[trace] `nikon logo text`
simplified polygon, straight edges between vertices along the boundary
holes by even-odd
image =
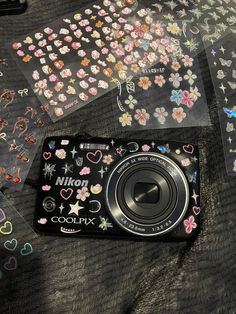
[[[78,180],[71,178],[73,177],[58,177],[56,181],[55,185],[63,186],[78,187],[87,187],[88,185],[88,180],[82,180],[76,179]]]

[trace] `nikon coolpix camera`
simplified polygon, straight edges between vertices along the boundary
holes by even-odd
[[[50,137],[45,140],[43,147],[38,196],[34,225],[36,230],[48,234],[61,234],[69,236],[88,236],[112,238],[128,238],[182,240],[190,239],[196,236],[199,225],[200,206],[198,149],[196,145],[173,142],[121,140],[98,138],[83,138],[68,136],[62,137]]]

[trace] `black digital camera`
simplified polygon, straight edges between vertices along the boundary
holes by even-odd
[[[37,231],[52,234],[61,234],[69,236],[88,236],[114,238],[126,238],[184,240],[195,237],[199,228],[199,222],[200,206],[198,148],[194,145],[175,142],[143,141],[118,140],[99,138],[82,138],[70,136],[63,137],[50,137],[45,140],[43,147],[37,205],[34,224]]]

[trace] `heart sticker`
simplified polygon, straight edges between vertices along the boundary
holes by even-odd
[[[33,253],[33,249],[31,244],[29,243],[25,243],[23,248],[21,249],[20,253],[22,256],[26,256],[31,254]]]
[[[87,153],[86,158],[87,156],[88,161],[89,161],[94,164],[98,164],[101,160],[103,156],[101,151],[97,150],[95,153],[91,152]]]
[[[6,220],[6,216],[4,210],[0,208],[0,223],[4,222]]]
[[[188,144],[190,145],[185,145],[184,144],[183,149],[186,153],[193,154],[194,150],[194,149],[193,145],[192,145]]]
[[[10,257],[8,261],[4,264],[4,268],[9,271],[12,271],[17,269],[17,260],[16,258],[12,256],[13,257]]]
[[[8,235],[12,233],[12,225],[10,221],[6,221],[4,224],[4,226],[0,228],[0,233],[4,235]]]
[[[14,237],[14,239],[6,241],[4,244],[4,246],[7,250],[12,251],[14,251],[16,248],[18,243],[16,239]]]
[[[194,206],[193,209],[193,211],[195,215],[199,215],[201,211],[200,207]]]
[[[61,197],[65,200],[67,200],[71,197],[73,193],[73,189],[69,188],[67,189],[62,189],[60,192]]]
[[[45,152],[44,151],[43,156],[45,160],[49,160],[50,159],[52,155],[51,152]]]

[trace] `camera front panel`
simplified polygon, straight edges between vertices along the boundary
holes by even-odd
[[[52,137],[45,140],[43,147],[37,203],[34,222],[35,229],[40,232],[73,236],[95,236],[155,239],[159,238],[176,239],[186,239],[195,236],[197,232],[200,209],[199,188],[198,148],[193,145],[173,142],[169,143],[149,141],[130,141],[96,138],[80,138],[72,137]]]

